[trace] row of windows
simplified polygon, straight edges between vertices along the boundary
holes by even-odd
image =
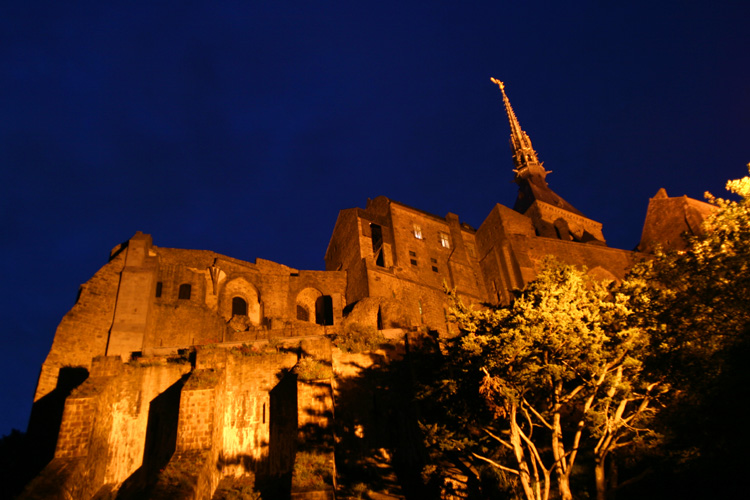
[[[240,297],[234,297],[232,300],[232,315],[247,315],[248,311],[248,306],[246,301]],[[178,291],[178,300],[190,300],[192,292],[192,286],[189,284],[180,284]],[[156,292],[155,294],[157,298],[161,297],[163,289],[163,282],[157,282],[156,287]]]
[[[333,325],[333,317],[332,300],[330,296],[320,296],[315,303],[315,323],[323,325]],[[232,300],[232,316],[239,315],[246,316],[248,313],[248,304],[242,297],[234,297]],[[190,300],[192,288],[190,284],[181,284],[178,290],[178,299],[183,300]],[[298,319],[310,321],[309,313],[303,306],[297,305],[297,312]],[[163,282],[157,282],[156,289],[156,297],[161,297],[163,286]]]
[[[418,262],[416,258],[417,256],[415,251],[409,251],[411,265],[416,266],[418,265]],[[433,258],[429,258],[432,264],[432,270],[435,272],[439,272],[439,270],[437,266],[437,259]]]
[[[438,231],[438,241],[442,247],[446,248],[450,248],[450,241],[449,236],[446,232]],[[413,233],[415,238],[418,239],[423,240],[424,238],[421,226],[417,224],[413,224]]]
[[[178,291],[178,299],[186,300],[190,300],[192,288],[190,284],[180,284]],[[162,295],[163,289],[163,282],[162,281],[156,283],[155,297],[159,299]]]
[[[438,231],[438,241],[442,247],[447,249],[451,248],[450,243],[450,239],[449,234],[441,231]],[[420,240],[424,240],[424,238],[421,226],[417,224],[413,224],[413,234],[415,238]],[[470,243],[466,243],[467,251],[471,257],[476,257],[475,253],[474,246]]]
[[[319,296],[315,303],[315,323],[322,325],[333,325],[333,315],[332,298],[329,296]],[[242,297],[234,297],[232,300],[232,316],[248,316],[248,304]],[[183,300],[190,300],[192,288],[191,284],[181,284],[178,290],[178,299]],[[297,304],[297,318],[306,321],[311,321],[310,312],[304,306]],[[156,297],[161,297],[163,289],[163,282],[157,282],[156,287]]]

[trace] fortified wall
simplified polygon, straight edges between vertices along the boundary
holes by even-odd
[[[76,303],[61,321],[40,374],[28,431],[48,463],[21,498],[219,498],[223,489],[250,484],[270,498],[334,498],[337,486],[336,443],[350,452],[383,430],[390,411],[376,386],[361,385],[361,374],[375,365],[403,355],[414,342],[457,334],[448,320],[446,288],[453,289],[468,304],[508,304],[513,293],[534,278],[547,257],[585,268],[598,279],[619,280],[640,254],[607,246],[601,224],[579,212],[546,184],[546,172],[515,114],[499,81],[511,130],[511,147],[519,193],[514,208],[496,204],[478,229],[470,226],[453,213],[440,217],[381,196],[367,201],[366,207],[341,210],[325,255],[325,271],[304,271],[262,259],[249,262],[211,252],[157,247],[149,234],[138,233],[112,250],[109,261],[81,287]],[[662,189],[650,202],[639,251],[679,247],[681,233],[696,233],[711,206],[688,198],[669,198]],[[347,355],[331,345],[332,335],[377,330],[397,344],[388,351]],[[387,467],[395,445],[386,438],[377,458]]]

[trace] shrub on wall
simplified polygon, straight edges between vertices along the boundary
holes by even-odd
[[[387,343],[387,341],[380,331],[371,326],[363,325],[359,323],[350,323],[342,332],[335,335],[332,340],[334,345],[343,351],[355,353],[376,350],[383,344]]]
[[[264,345],[263,343],[257,344],[249,344],[245,343],[240,346],[234,347],[229,351],[232,355],[247,356],[260,356],[270,354],[276,354],[278,342],[274,342],[274,345],[270,341]]]
[[[212,369],[198,369],[192,371],[185,385],[185,389],[206,389],[214,387],[218,383],[219,379],[218,374]]]
[[[311,381],[315,380],[328,379],[332,377],[332,368],[326,364],[309,357],[304,357],[298,361],[295,371],[299,380],[304,381]]]

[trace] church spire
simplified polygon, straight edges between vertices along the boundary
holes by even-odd
[[[510,144],[513,156],[515,177],[515,182],[520,183],[532,177],[546,185],[545,177],[548,173],[544,168],[532,146],[531,141],[526,132],[523,131],[519,123],[504,89],[504,83],[494,78],[490,78],[492,82],[498,85],[503,95],[503,99],[510,126],[511,132]]]
[[[505,92],[503,82],[491,77],[492,82],[498,85],[502,93],[506,112],[508,116],[511,132],[510,144],[513,155],[515,177],[514,181],[518,184],[520,190],[513,209],[521,213],[526,213],[533,205],[542,203],[583,217],[583,214],[554,192],[547,184],[546,177],[550,171],[545,170],[532,146],[531,140],[521,127]]]

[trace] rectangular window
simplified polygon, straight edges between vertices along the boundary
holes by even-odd
[[[437,272],[436,273],[438,272],[438,267],[433,265],[432,268],[433,272]]]
[[[437,259],[433,258],[430,259],[433,264],[437,264]]]
[[[415,259],[410,259],[410,261],[411,265],[416,266],[417,266],[417,260]]]
[[[157,298],[161,297],[162,293],[163,283],[160,281],[156,283],[156,287],[155,296]]]
[[[449,235],[443,232],[439,232],[438,235],[438,240],[442,247],[446,248],[450,248]]]
[[[414,223],[413,228],[413,233],[415,238],[419,239],[423,239],[422,230],[421,226]]]
[[[409,255],[412,257],[416,257],[416,252],[412,251],[409,251]]]
[[[183,284],[179,286],[178,295],[178,299],[183,300],[190,300],[191,296],[191,285],[189,284]]]

